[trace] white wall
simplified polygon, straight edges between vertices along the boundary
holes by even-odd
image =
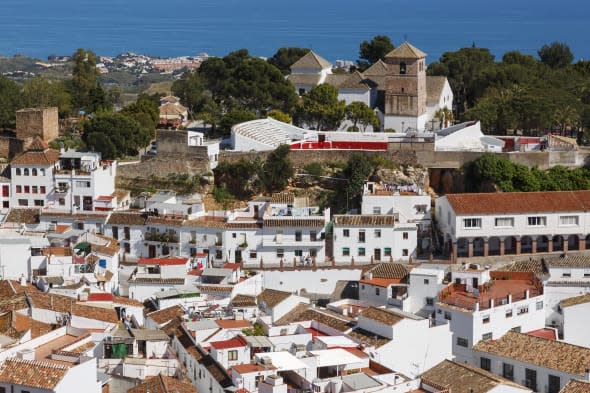
[[[563,308],[563,340],[568,343],[589,348],[590,348],[590,334],[588,334],[588,328],[590,325],[590,303],[582,303],[579,304]]]
[[[409,128],[420,131],[424,131],[426,126],[426,122],[428,119],[427,113],[424,114],[417,117],[413,116],[394,116],[388,115],[384,116],[384,129],[394,129],[396,133],[402,133],[407,132]]]
[[[289,292],[296,292],[305,288],[307,292],[325,294],[331,294],[334,290],[338,281],[358,281],[361,276],[361,268],[357,269],[318,269],[315,271],[306,270],[284,271],[283,272],[276,270],[266,271],[258,274],[263,274],[265,288],[274,289]]]

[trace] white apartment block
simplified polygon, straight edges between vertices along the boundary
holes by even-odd
[[[450,194],[436,199],[436,215],[439,228],[443,233],[445,245],[454,260],[459,257],[483,256],[579,250],[585,250],[590,242],[590,191],[558,191],[554,192],[529,192],[462,194]]]
[[[60,151],[50,149],[41,139],[36,138],[26,152],[16,157],[11,163],[11,207],[42,207],[46,209],[72,212],[81,211],[114,210],[118,208],[117,195],[115,191],[116,161],[102,161],[99,153],[90,152]]]
[[[440,292],[435,307],[435,323],[449,323],[452,335],[453,357],[460,362],[469,361],[472,357],[471,348],[479,342],[499,338],[510,330],[528,332],[545,327],[545,307],[542,283],[530,272],[505,272],[482,269],[477,265],[467,265],[464,269],[452,272],[452,283]]]

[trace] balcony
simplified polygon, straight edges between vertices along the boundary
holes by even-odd
[[[55,186],[54,190],[56,194],[65,194],[67,193],[69,189],[69,185],[65,184],[59,184]]]
[[[145,234],[144,239],[147,241],[152,241],[166,243],[178,243],[179,241],[177,234],[161,233],[151,233],[149,232]]]

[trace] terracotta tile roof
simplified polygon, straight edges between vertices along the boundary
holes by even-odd
[[[280,204],[293,204],[295,199],[295,195],[293,193],[287,192],[282,192],[280,193],[275,193],[271,196],[270,201],[271,203]]]
[[[286,78],[294,85],[307,85],[314,86],[318,84],[319,84],[320,79],[321,75],[319,74],[291,74]]]
[[[39,290],[34,286],[28,284],[22,287],[19,282],[15,280],[0,280],[0,299],[2,299],[16,294],[20,294],[26,291],[32,291],[34,292]]]
[[[0,368],[0,382],[13,385],[21,385],[34,388],[52,390],[60,383],[68,371],[68,367],[64,365],[53,363],[34,360],[24,360],[15,358],[11,358],[4,361]]]
[[[153,265],[172,266],[185,265],[189,262],[187,257],[178,257],[176,258],[140,258],[137,263],[139,265]]]
[[[299,68],[305,68],[321,70],[325,68],[331,68],[332,64],[325,59],[318,55],[312,51],[310,51],[298,60],[291,66],[291,70]]]
[[[232,307],[256,307],[256,300],[255,296],[246,295],[240,294],[238,294],[232,299],[230,303],[231,303]]]
[[[337,330],[341,332],[345,332],[349,330],[353,327],[354,323],[353,321],[345,319],[343,316],[335,315],[326,310],[321,310],[309,308],[310,305],[302,304],[274,323],[276,325],[285,325],[297,322],[310,321],[315,321],[322,324]]]
[[[161,278],[134,276],[128,280],[129,283],[140,284],[162,284],[181,285],[185,285],[185,278]]]
[[[360,315],[365,318],[385,324],[389,326],[395,325],[399,322],[405,318],[401,315],[389,310],[381,309],[374,307],[369,307],[361,312]]]
[[[501,384],[505,384],[516,387],[520,386],[513,382],[500,377],[477,367],[448,360],[445,360],[440,363],[429,370],[422,374],[422,383],[433,383],[443,387],[454,393],[486,393]]]
[[[257,296],[257,301],[259,305],[262,302],[264,302],[268,308],[272,308],[280,303],[285,300],[292,295],[290,292],[286,292],[272,289],[266,289]]]
[[[127,390],[127,393],[197,393],[196,388],[189,382],[182,382],[176,378],[165,376],[159,373],[159,375],[146,379],[144,382],[132,388]]]
[[[264,219],[263,224],[264,227],[280,228],[285,227],[305,227],[320,228],[325,226],[325,222],[324,218],[296,218],[272,218]]]
[[[366,70],[362,73],[366,76],[386,76],[388,72],[388,68],[386,63],[382,60],[380,59],[372,65]]]
[[[16,157],[10,162],[12,166],[18,165],[19,166],[43,166],[48,167],[59,161],[60,156],[60,152],[56,150],[51,149],[47,149],[42,151],[32,150],[27,151]]]
[[[42,309],[50,310],[62,313],[70,312],[71,314],[76,316],[105,322],[116,323],[118,322],[118,318],[114,309],[99,307],[78,303],[75,298],[47,293],[36,292],[38,293],[27,292],[27,297],[32,307]]]
[[[111,245],[99,245],[93,244],[92,247],[92,251],[105,255],[113,256],[118,254],[120,250],[120,246],[116,242]]]
[[[391,340],[387,338],[360,328],[356,328],[347,334],[350,338],[363,344],[367,346],[378,348],[390,342]]]
[[[392,227],[395,222],[395,216],[391,215],[334,215],[333,217],[335,225],[340,226],[356,226],[363,227],[372,226],[383,227],[388,226]]]
[[[427,76],[426,79],[427,101],[427,104],[431,104],[430,105],[438,103],[443,91],[447,78],[444,76]]]
[[[49,149],[49,145],[40,137],[39,136],[35,136],[32,142],[29,146],[27,150],[30,151],[43,151],[47,149]]]
[[[89,293],[87,301],[92,302],[92,301],[111,302],[113,301],[113,295],[110,293]]]
[[[11,208],[6,218],[5,222],[10,223],[38,224],[40,221],[40,208]]]
[[[373,278],[398,279],[403,279],[407,277],[412,267],[411,266],[399,263],[391,263],[387,262],[385,263],[381,263],[368,271],[368,272],[372,273]]]
[[[566,254],[561,254],[560,256],[544,258],[544,263],[549,267],[575,267],[590,268],[590,255],[582,254],[572,254],[568,253]]]
[[[251,327],[250,321],[244,320],[222,319],[217,319],[219,320],[215,320],[215,322],[220,328],[225,329],[242,329]]]
[[[586,294],[582,295],[568,298],[561,300],[560,304],[561,308],[564,308],[572,306],[581,304],[588,303],[590,302],[590,294]]]
[[[543,329],[539,329],[532,331],[526,332],[527,335],[529,335],[546,339],[555,340],[557,340],[557,333],[555,329],[551,328],[541,328]]]
[[[573,212],[586,211],[590,209],[590,191],[585,190],[581,191],[521,192],[492,193],[447,194],[446,198],[457,215],[515,214],[538,213]]]
[[[588,381],[574,380],[570,380],[562,389],[559,393],[590,393],[590,382]]]
[[[262,223],[257,221],[227,221],[223,218],[215,217],[207,217],[194,220],[188,220],[184,221],[183,226],[189,227],[204,228],[234,229],[256,229],[262,227]]]
[[[31,329],[31,338],[36,338],[49,332],[53,330],[53,327],[49,324],[41,322],[19,313],[14,311],[11,312],[12,325],[14,329],[22,334]]]
[[[227,294],[231,294],[233,288],[232,286],[222,285],[208,284],[204,284],[198,286],[199,291],[203,293],[212,293]]]
[[[184,218],[175,216],[174,217],[166,216],[149,216],[146,221],[146,225],[149,224],[156,224],[170,226],[180,226],[184,223]]]
[[[53,212],[45,211],[40,213],[42,217],[57,218],[71,219],[75,221],[84,221],[88,220],[103,221],[108,217],[109,213],[100,211],[92,212],[91,211],[85,212],[78,212],[74,213],[64,212]]]
[[[258,364],[241,364],[233,366],[232,367],[233,371],[234,370],[241,375],[254,372],[259,372],[267,370],[271,367],[274,368],[273,366],[269,365],[265,366]]]
[[[533,272],[537,276],[542,276],[548,273],[548,272],[543,259],[535,260],[530,260],[516,261],[508,265],[503,267],[498,270],[521,272]]]
[[[214,379],[220,384],[223,389],[234,385],[231,378],[225,369],[208,354],[205,354],[198,362],[205,367],[209,372]]]
[[[247,342],[241,336],[237,336],[230,339],[221,341],[216,341],[210,342],[211,347],[212,347],[218,350],[221,349],[237,348],[241,347],[245,347],[247,346]]]
[[[117,304],[121,304],[138,307],[143,307],[143,303],[137,300],[128,298],[127,297],[117,296],[113,296],[113,303]]]
[[[553,369],[571,374],[584,375],[586,369],[590,368],[590,348],[581,347],[563,342],[545,339],[524,334],[510,331],[499,339],[493,340],[482,341],[474,346],[474,350],[492,354],[517,360],[522,362]]]
[[[370,90],[375,84],[371,81],[366,79],[359,71],[355,71],[343,82],[339,86],[339,88],[354,89]]]
[[[112,212],[106,224],[113,225],[144,225],[146,218],[139,213],[121,212]]]
[[[383,288],[387,288],[390,285],[395,284],[399,284],[403,281],[399,279],[374,278],[372,279],[362,279],[358,282],[360,283]]]
[[[156,323],[160,325],[168,322],[178,317],[184,316],[186,312],[180,305],[176,305],[167,308],[149,313],[146,316]]]
[[[21,293],[22,294],[16,294],[9,297],[4,297],[0,298],[0,312],[24,310],[29,308],[29,305],[27,301],[26,295]]]
[[[323,83],[329,84],[338,89],[350,76],[350,74],[328,74],[325,79]]]
[[[198,362],[205,354],[199,350],[200,349],[196,346],[191,337],[185,330],[182,326],[178,326],[174,333],[176,337],[185,350]]]
[[[401,45],[394,49],[385,56],[387,58],[415,59],[424,58],[428,55],[417,48],[407,42],[401,43]]]

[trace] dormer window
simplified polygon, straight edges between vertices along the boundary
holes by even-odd
[[[406,74],[406,64],[405,62],[401,62],[400,65],[400,71],[399,73],[403,75]]]

